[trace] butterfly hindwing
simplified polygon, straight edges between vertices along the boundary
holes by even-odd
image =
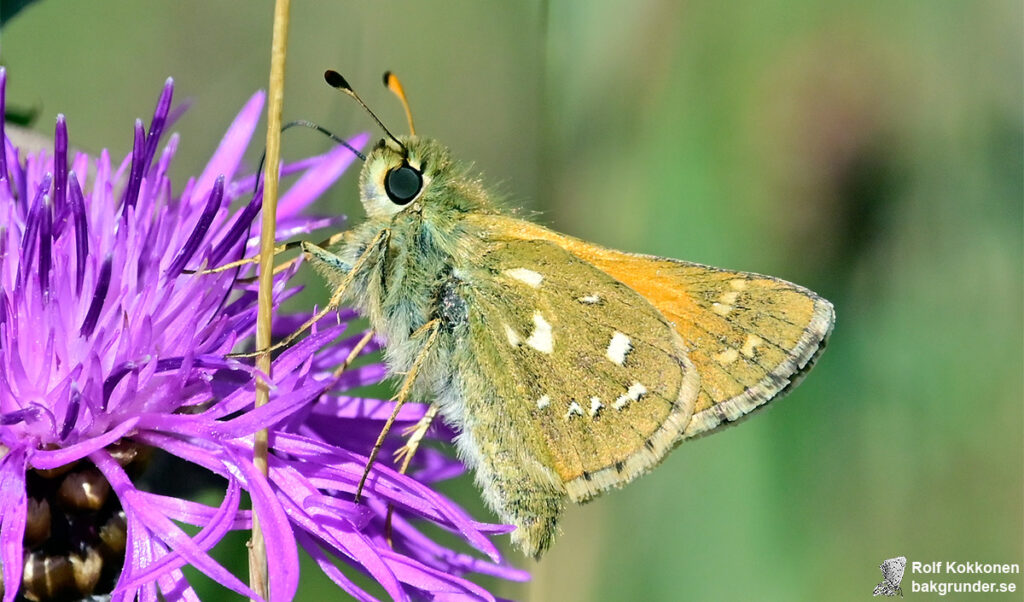
[[[656,309],[629,288],[547,241],[508,240],[495,242],[478,264],[487,273],[469,283],[470,328],[478,327],[482,335],[470,338],[485,378],[498,385],[496,393],[509,412],[518,412],[542,434],[535,453],[549,456],[553,468],[574,501],[581,501],[607,488],[629,480],[653,466],[669,449],[688,421],[696,388],[696,375],[677,334]]]
[[[698,375],[674,329],[655,308],[630,288],[548,241],[490,239],[484,252],[454,271],[460,282],[457,294],[466,306],[464,347],[457,390],[463,391],[461,414],[469,417],[459,443],[463,455],[476,469],[477,479],[490,506],[507,522],[518,525],[513,539],[532,555],[547,548],[565,498],[578,503],[625,483],[655,466],[673,447],[688,425],[697,392]]]

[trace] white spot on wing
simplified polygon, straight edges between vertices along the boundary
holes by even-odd
[[[550,403],[550,398],[548,395],[544,395],[538,399],[536,403],[538,409],[544,409],[548,407]]]
[[[734,279],[730,281],[730,286],[735,290],[745,290],[747,286],[747,280],[742,278],[740,279]]]
[[[574,400],[570,405],[565,415],[565,419],[568,420],[575,415],[581,416],[583,414],[583,410],[581,406]]]
[[[755,334],[749,334],[746,338],[744,343],[740,351],[743,355],[749,358],[753,357],[755,353],[755,348],[765,341]]]
[[[540,273],[524,268],[516,268],[504,270],[504,274],[512,278],[520,281],[534,288],[538,288],[541,284],[544,277]]]
[[[730,348],[715,355],[714,359],[723,365],[727,365],[737,360],[739,356],[739,352],[735,349]]]
[[[504,324],[505,331],[509,344],[514,347],[518,347],[521,343],[519,335],[508,324]]]
[[[724,293],[720,296],[719,301],[724,304],[734,305],[739,297],[739,291],[730,291]]]
[[[728,315],[734,308],[732,305],[715,302],[712,305],[712,311],[719,315],[724,316]]]
[[[606,355],[610,361],[620,366],[624,364],[626,356],[632,349],[632,345],[629,337],[621,332],[615,331],[612,336],[606,351]]]
[[[646,395],[648,391],[642,383],[635,381],[627,390],[625,394],[618,397],[612,406],[616,410],[621,410],[631,402],[638,401],[642,396]]]
[[[595,396],[590,399],[590,406],[589,415],[594,418],[603,407],[603,405],[600,400],[600,398]]]
[[[585,304],[596,304],[601,301],[601,297],[595,293],[578,298],[578,301]]]
[[[543,353],[550,354],[553,352],[553,338],[551,325],[546,321],[540,312],[535,312],[533,318],[535,329],[528,339],[525,341],[527,345]]]

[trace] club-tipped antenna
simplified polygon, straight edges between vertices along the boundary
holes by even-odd
[[[332,87],[345,93],[358,102],[384,132],[390,138],[402,149],[405,154],[409,154],[407,148],[386,128],[382,122],[355,92],[342,75],[335,71],[331,70],[326,70],[324,76],[326,82]]]
[[[415,135],[415,127],[410,107],[402,85],[397,77],[390,71],[386,71],[383,75],[383,83],[388,89],[398,97],[404,109],[406,115],[409,128],[411,135]]]

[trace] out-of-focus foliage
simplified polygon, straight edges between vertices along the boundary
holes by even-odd
[[[881,578],[878,563],[897,554],[913,560],[1024,562],[1024,459],[1022,385],[1024,115],[1021,4],[1015,0],[918,2],[774,0],[752,3],[666,0],[636,3],[295,3],[284,116],[312,119],[344,134],[372,127],[358,107],[321,83],[324,68],[341,70],[393,129],[404,130],[401,109],[379,85],[379,73],[390,68],[402,76],[422,135],[439,137],[476,165],[501,192],[551,226],[607,245],[777,275],[806,285],[834,301],[839,319],[828,351],[803,385],[775,408],[723,433],[684,445],[650,476],[569,514],[562,539],[535,571],[535,583],[508,587],[505,596],[535,600],[863,600]],[[151,111],[152,91],[169,75],[204,108],[202,123],[186,115],[177,128],[188,145],[206,139],[255,88],[266,87],[271,9],[269,2],[155,3],[46,1],[26,10],[4,30],[2,59],[10,71],[9,103],[66,112],[76,141],[111,139],[97,124],[124,125],[123,115]],[[334,193],[340,211],[361,215],[350,174]],[[288,135],[284,152],[296,156],[325,146],[313,135]],[[324,583],[310,579],[303,590],[310,600],[322,595]],[[479,504],[468,482],[456,493],[470,504]],[[319,287],[306,302],[323,302]]]
[[[0,27],[5,26],[17,13],[37,0],[0,0]]]

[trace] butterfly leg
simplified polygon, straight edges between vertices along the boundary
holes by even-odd
[[[413,457],[426,433],[431,425],[439,410],[438,405],[431,405],[418,423],[403,433],[409,437],[405,444],[395,452],[395,459],[401,461],[399,471],[402,475],[406,473]],[[388,544],[392,547],[392,520],[394,507],[389,503],[385,523],[385,537]]]
[[[437,414],[439,410],[436,405],[431,405],[417,423],[405,431],[403,434],[409,437],[405,444],[395,452],[395,460],[401,462],[399,472],[403,474],[407,471],[409,465],[421,442]]]
[[[234,261],[214,268],[199,270],[183,270],[183,273],[204,275],[225,272],[249,264],[257,264],[259,261],[259,256],[253,256]],[[278,255],[282,253],[308,244],[306,241],[294,241],[287,243],[278,245],[273,248],[273,255]],[[336,244],[343,236],[346,232],[341,232],[334,235],[318,244],[319,247],[327,247]],[[277,266],[274,269],[274,274],[280,273],[298,261],[298,257]]]
[[[327,305],[286,338],[269,348],[249,353],[228,355],[237,358],[252,357],[273,351],[288,345],[309,328],[329,313],[336,310],[340,305],[352,281],[371,256],[375,254],[384,246],[390,233],[387,228],[378,233],[353,264],[341,282],[335,289]],[[315,259],[333,264],[344,261],[329,251],[313,243],[301,241],[301,246],[305,254]]]
[[[353,348],[342,364],[333,371],[332,375],[336,378],[340,377],[342,373],[346,370],[372,339],[375,334],[373,330],[368,330],[360,340]]]
[[[440,331],[440,321],[435,319],[428,322],[411,335],[411,340],[426,335],[426,340],[424,344],[405,377],[402,386],[394,399],[395,403],[394,409],[386,422],[371,451],[356,490],[355,497],[356,502],[360,501],[363,487],[378,453],[401,408],[408,399],[419,370],[432,348]]]
[[[384,229],[372,240],[354,264],[350,265],[342,258],[327,249],[344,239],[348,232],[344,231],[334,235],[327,240],[318,244],[305,241],[300,242],[303,251],[303,255],[312,260],[315,266],[319,264],[333,272],[347,274],[353,271],[365,254],[371,249],[386,242],[387,238],[390,234],[389,229]]]
[[[259,256],[254,256],[237,260],[217,267],[195,271],[187,270],[183,270],[184,273],[192,273],[202,275],[214,274],[227,271],[250,264],[255,264],[259,262]],[[301,242],[295,241],[289,243],[278,245],[273,248],[272,254],[275,256],[287,251],[298,247]]]

